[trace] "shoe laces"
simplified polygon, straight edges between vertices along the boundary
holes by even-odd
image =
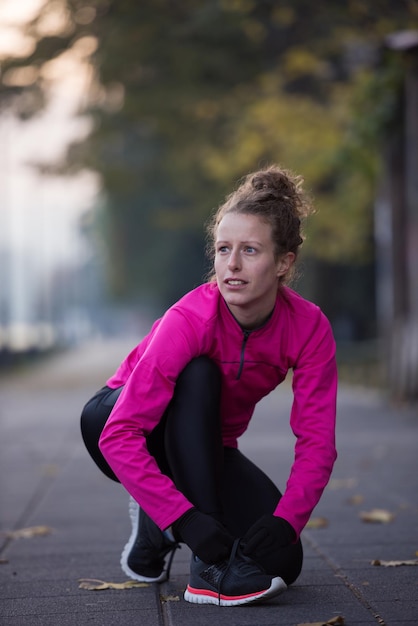
[[[240,538],[234,539],[234,541],[230,555],[228,561],[225,561],[222,568],[223,570],[218,582],[218,604],[221,605],[222,584],[236,557],[240,542]],[[247,573],[252,566],[249,563],[241,559],[236,562],[236,565],[242,572],[247,571]]]

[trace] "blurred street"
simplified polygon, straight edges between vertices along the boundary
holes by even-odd
[[[121,583],[126,579],[119,566],[120,553],[129,535],[128,499],[122,488],[101,475],[85,452],[79,431],[79,414],[84,403],[103,384],[135,342],[131,340],[95,341],[55,356],[27,370],[3,374],[0,380],[0,546],[0,624],[7,626],[78,626],[83,625],[211,626],[216,620],[239,626],[324,624],[333,617],[343,616],[345,626],[415,626],[418,622],[418,568],[410,563],[418,560],[418,465],[417,461],[418,417],[416,408],[390,406],[377,391],[340,386],[338,423],[338,460],[330,483],[303,536],[305,563],[301,577],[286,593],[265,605],[227,609],[187,604],[182,597],[187,580],[190,552],[184,547],[176,554],[170,582],[141,588],[94,591],[79,588],[79,579],[89,578]],[[289,382],[262,402],[240,447],[284,489],[292,460],[293,437],[287,425],[292,393]],[[33,536],[22,538],[12,532],[31,527]],[[370,521],[363,521],[361,514],[367,513]],[[371,563],[380,559],[380,567]]]

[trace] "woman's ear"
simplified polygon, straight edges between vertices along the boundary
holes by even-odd
[[[277,277],[283,276],[289,271],[295,260],[295,254],[292,252],[287,252],[280,257],[277,263]]]

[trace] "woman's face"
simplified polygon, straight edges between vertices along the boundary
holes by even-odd
[[[215,250],[215,269],[218,287],[230,310],[241,325],[247,328],[256,327],[262,324],[267,318],[274,307],[280,277],[286,273],[294,261],[295,255],[289,252],[276,259],[274,253],[275,249],[271,234],[271,227],[268,223],[256,216],[248,214],[227,213],[220,222],[216,233]]]

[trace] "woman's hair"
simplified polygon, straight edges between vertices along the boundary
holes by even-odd
[[[270,225],[276,260],[282,255],[288,252],[293,252],[297,257],[300,246],[303,242],[302,223],[305,217],[313,211],[312,205],[310,200],[302,188],[303,181],[302,177],[278,166],[274,165],[249,174],[243,179],[237,189],[229,195],[213,216],[207,226],[208,245],[207,250],[209,257],[213,259],[217,230],[220,222],[227,213],[254,215],[259,217]],[[290,274],[281,277],[281,282],[288,282]]]

